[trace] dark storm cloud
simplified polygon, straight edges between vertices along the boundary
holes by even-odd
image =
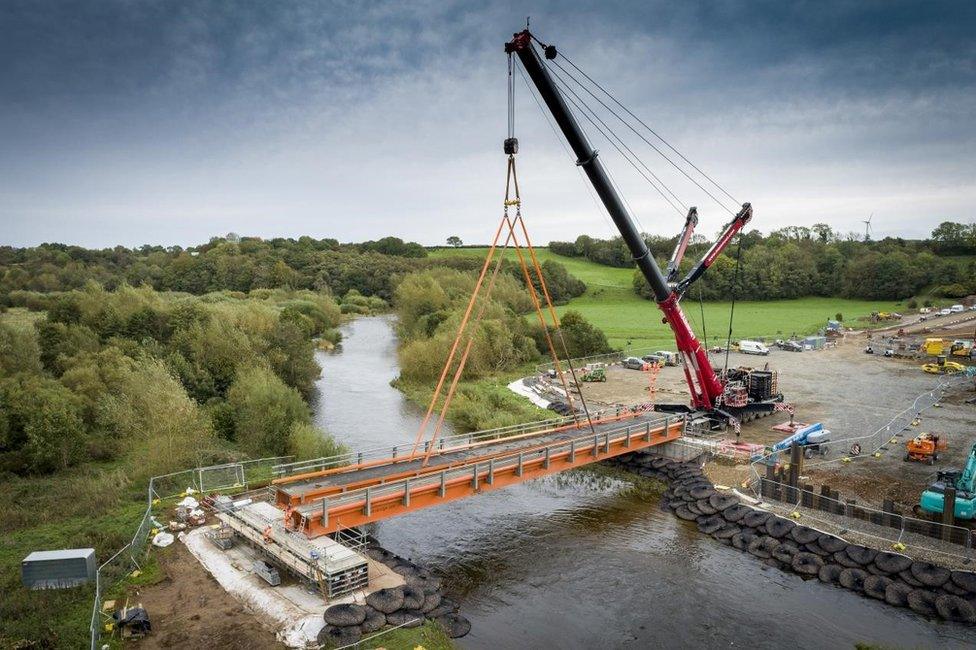
[[[572,57],[757,210],[757,228],[821,221],[852,230],[867,213],[875,212],[878,232],[922,236],[941,220],[973,218],[976,129],[976,3],[834,2],[613,2],[594,5],[548,2],[521,3],[91,2],[6,2],[0,6],[0,243],[26,244],[57,240],[93,245],[196,242],[229,230],[265,236],[308,234],[354,240],[394,234],[435,244],[451,233],[474,241],[485,239],[497,212],[505,112],[503,43],[531,13],[533,28]],[[581,232],[610,233],[562,149],[521,86],[518,121],[527,198],[539,241]],[[678,224],[658,197],[597,141],[646,229],[670,235]],[[715,231],[725,215],[650,152],[645,157],[687,202],[702,205],[705,228]]]

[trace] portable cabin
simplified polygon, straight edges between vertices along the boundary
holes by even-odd
[[[944,353],[944,341],[940,338],[927,338],[923,346],[924,351],[927,355],[936,356],[940,355]]]
[[[97,570],[94,548],[81,548],[46,551],[34,551],[23,559],[21,564],[22,584],[31,589],[57,589],[77,586],[95,579]]]

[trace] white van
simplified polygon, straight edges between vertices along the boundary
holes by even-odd
[[[739,342],[739,352],[746,354],[767,355],[769,354],[769,349],[764,345],[757,341],[743,340]]]
[[[959,304],[955,304],[950,307],[950,311],[953,313],[961,313],[965,311],[965,307],[963,305]]]

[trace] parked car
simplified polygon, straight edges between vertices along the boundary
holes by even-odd
[[[635,357],[626,357],[621,363],[624,368],[638,370],[643,370],[646,363],[645,361],[639,358]]]
[[[919,313],[922,314],[928,314],[932,312],[932,309],[929,307],[923,307],[919,309]],[[976,305],[974,305],[974,309],[976,309]]]
[[[803,352],[803,346],[796,341],[790,340],[776,340],[776,346],[785,351],[798,352]]]
[[[739,342],[739,351],[744,354],[769,355],[769,349],[763,344],[757,341],[743,340]]]
[[[950,307],[950,312],[953,313],[961,313],[965,311],[965,307],[961,304],[955,304]]]
[[[666,365],[666,359],[662,356],[658,354],[648,354],[641,357],[642,360],[647,363],[662,366]]]
[[[948,308],[944,308],[939,311],[939,315],[942,316],[947,316],[951,314],[953,312]]]

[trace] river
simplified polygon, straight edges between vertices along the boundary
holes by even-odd
[[[764,567],[755,558],[699,534],[695,527],[661,510],[658,499],[635,490],[627,476],[580,469],[418,512],[375,525],[374,534],[386,548],[424,564],[444,576],[447,593],[461,603],[461,611],[472,623],[472,632],[458,642],[462,648],[497,648],[707,647],[748,646],[802,648],[836,648],[866,642],[903,647],[973,647],[976,633],[960,626],[926,621],[914,614],[828,586]],[[396,444],[413,439],[424,413],[388,384],[398,373],[392,317],[359,318],[344,327],[341,350],[317,355],[323,370],[316,407],[316,423],[354,449]]]

